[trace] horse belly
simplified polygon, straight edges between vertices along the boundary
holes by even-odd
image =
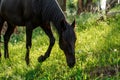
[[[10,22],[9,23],[20,26],[24,26],[25,25],[23,20],[21,18],[17,17],[14,17],[14,16],[6,21]]]

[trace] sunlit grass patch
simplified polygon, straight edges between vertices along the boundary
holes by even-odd
[[[78,63],[81,63],[83,69],[86,70],[86,74],[92,67],[96,68],[94,67],[101,66],[114,65],[118,65],[120,66],[119,60],[120,56],[119,58],[120,54],[119,56],[120,50],[120,33],[119,35],[120,30],[119,21],[113,20],[111,21],[113,22],[107,23],[102,21],[98,23],[95,24],[95,22],[93,25],[89,25],[89,27],[85,27],[85,28],[81,28],[81,30],[78,30],[79,28],[77,29],[78,31],[77,36],[78,36],[76,46],[77,60]],[[79,23],[78,23],[77,27],[81,27]],[[86,22],[83,26],[84,27],[84,25],[87,26],[85,24],[90,24]]]
[[[117,16],[113,18],[109,18],[103,21],[97,21],[98,17],[99,18],[98,14],[94,14],[88,13],[89,14],[84,14],[76,18],[76,27],[75,29],[77,38],[76,45],[76,51],[75,49],[76,57],[76,62],[75,67],[71,69],[67,66],[65,56],[63,52],[59,47],[58,43],[59,39],[57,34],[53,27],[53,29],[54,35],[56,39],[55,45],[53,47],[50,57],[43,62],[44,63],[39,63],[37,60],[40,55],[44,55],[49,45],[49,39],[46,35],[40,28],[36,28],[33,32],[32,41],[32,47],[30,53],[30,64],[28,67],[25,62],[26,46],[26,39],[25,32],[24,32],[17,34],[12,35],[9,45],[9,49],[10,59],[5,60],[3,56],[4,56],[3,52],[3,44],[2,47],[1,51],[2,53],[2,57],[0,63],[0,79],[3,80],[53,80],[57,79],[64,80],[90,80],[95,80],[106,79],[115,80],[119,79],[120,73],[119,74],[120,68],[119,70],[120,62],[120,15],[115,15]],[[110,71],[110,73],[114,70],[115,74],[108,74]]]

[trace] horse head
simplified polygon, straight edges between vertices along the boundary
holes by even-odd
[[[63,50],[66,57],[67,64],[70,68],[74,66],[76,61],[75,60],[75,48],[76,36],[74,31],[75,25],[75,19],[71,25],[69,24],[64,20],[62,20],[60,24],[61,24],[61,29],[62,27],[61,34],[59,40],[59,45],[62,50]]]

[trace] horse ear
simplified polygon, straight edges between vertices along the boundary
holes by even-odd
[[[74,29],[75,27],[75,18],[73,22],[71,25]]]
[[[64,20],[63,19],[60,23],[62,30],[63,31],[67,30],[66,29],[66,26],[65,25],[66,21]]]

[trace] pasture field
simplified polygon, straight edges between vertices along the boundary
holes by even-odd
[[[22,29],[24,28],[18,28],[18,34],[13,34],[9,43],[9,49],[10,59],[4,59],[3,54],[4,53],[3,49],[3,45],[2,43],[2,48],[0,49],[2,53],[2,57],[0,60],[0,80],[120,80],[120,15],[116,14],[114,17],[110,17],[106,19],[102,20],[98,19],[100,18],[99,14],[85,13],[78,16],[76,16],[76,27],[75,29],[77,38],[76,45],[76,63],[74,67],[75,68],[69,68],[66,63],[65,55],[59,47],[58,42],[59,41],[57,31],[53,28],[54,35],[56,39],[56,42],[53,48],[50,56],[47,60],[42,63],[38,63],[37,59],[40,55],[44,54],[49,44],[49,40],[45,33],[39,28],[36,28],[33,33],[32,40],[32,47],[30,53],[30,65],[28,66],[26,65],[25,60],[25,55],[26,51],[25,44],[26,38],[25,34],[25,30]],[[69,18],[69,21],[72,22],[71,18]],[[2,39],[3,41],[3,36]]]

